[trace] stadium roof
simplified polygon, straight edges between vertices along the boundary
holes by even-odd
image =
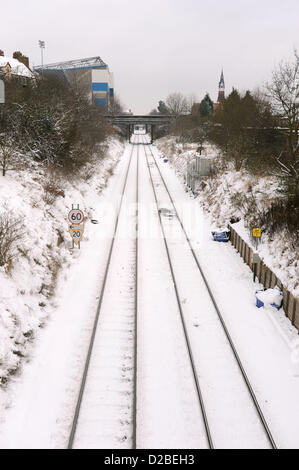
[[[89,68],[104,68],[108,67],[106,63],[98,56],[95,57],[87,58],[67,61],[63,62],[54,63],[41,66],[41,65],[34,67],[34,70],[69,70]]]

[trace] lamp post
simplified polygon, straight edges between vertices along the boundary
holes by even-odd
[[[43,70],[43,50],[45,47],[45,41],[39,40],[38,43],[41,50],[41,60],[42,72]]]

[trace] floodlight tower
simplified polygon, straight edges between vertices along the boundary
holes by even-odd
[[[43,70],[43,49],[45,49],[45,41],[39,40],[38,43],[41,50],[41,64]]]

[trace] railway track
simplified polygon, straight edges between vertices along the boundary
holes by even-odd
[[[174,211],[175,216],[178,221],[187,243],[191,254],[202,279],[206,290],[212,303],[226,338],[230,346],[231,350],[243,379],[266,436],[269,444],[271,448],[276,449],[277,447],[267,422],[258,401],[255,393],[246,372],[241,360],[217,303],[207,279],[204,273],[186,230],[180,217],[173,199],[155,157],[151,145],[144,145],[144,150],[148,169],[157,206],[160,222],[162,227],[164,240],[170,267],[172,273],[175,290],[183,325],[187,345],[190,352],[190,359],[193,364],[194,376],[196,379],[196,385],[203,415],[208,440],[210,448],[214,447],[208,416],[198,377],[201,371],[197,371],[194,362],[190,338],[189,339],[188,330],[184,317],[184,309],[181,301],[178,284],[176,279],[174,266],[170,255],[169,242],[163,226],[163,220],[159,209],[159,205],[156,188],[161,182],[166,192]],[[153,174],[152,164],[153,162],[159,176],[159,183],[153,179]],[[144,138],[142,144],[147,144]]]
[[[91,365],[92,359],[95,354],[95,349],[96,337],[103,331],[105,324],[100,323],[104,303],[106,298],[113,296],[113,292],[107,292],[112,260],[115,255],[116,245],[119,244],[118,233],[120,229],[125,194],[128,194],[128,186],[129,180],[136,184],[136,191],[134,200],[132,202],[138,203],[138,158],[139,148],[132,146],[123,184],[120,202],[115,221],[113,235],[111,241],[100,292],[98,305],[94,321],[83,373],[68,442],[68,448],[71,449],[76,446],[76,440],[78,432],[80,429],[80,418],[85,419],[84,410],[82,410],[88,382],[92,381],[93,376],[97,374],[97,366],[91,371]],[[125,307],[132,311],[128,322],[116,317],[113,327],[120,329],[119,340],[121,341],[122,331],[128,328],[129,323],[131,330],[129,335],[124,335],[129,337],[129,341],[133,335],[133,346],[124,346],[124,353],[121,357],[117,357],[116,365],[116,369],[122,368],[120,380],[126,380],[133,384],[133,393],[126,388],[122,392],[125,396],[123,407],[129,410],[124,413],[123,422],[127,423],[136,422],[136,378],[135,374],[136,368],[135,364],[137,339],[135,334],[137,317],[136,304],[137,298],[135,293],[135,300],[131,301],[130,295],[124,295],[125,299]],[[126,251],[132,251],[132,244],[134,245],[132,255],[123,261],[128,264],[124,276],[131,277],[129,289],[133,289],[137,282],[137,261],[136,257],[138,240],[136,236],[135,241],[131,240],[130,246],[120,246],[119,250]],[[119,437],[119,445],[128,439],[127,433]],[[126,369],[131,369],[133,373],[133,377],[124,377]],[[107,386],[113,388],[113,382],[116,377],[112,377]],[[135,446],[136,433],[133,433],[132,441]],[[136,179],[132,173],[134,170],[133,166],[136,166]],[[136,213],[134,219],[131,223],[135,230],[135,221]],[[105,342],[105,331],[100,341]],[[101,363],[105,369],[105,356]],[[90,433],[94,432],[91,424]],[[124,285],[127,279],[123,279]],[[130,269],[135,272],[129,273]],[[91,419],[88,415],[87,421]],[[123,361],[123,356],[127,357]]]
[[[144,157],[155,202],[162,238],[159,243],[164,246],[165,268],[169,272],[163,276],[170,279],[173,300],[169,299],[171,314],[177,309],[179,320],[174,320],[175,314],[166,319],[174,323],[168,327],[180,330],[179,352],[184,357],[182,369],[186,370],[190,384],[186,389],[192,403],[188,405],[177,400],[176,411],[180,411],[180,402],[184,408],[182,412],[190,421],[190,409],[199,422],[197,435],[205,434],[196,447],[219,448],[215,423],[210,418],[211,401],[207,399],[207,383],[202,384],[202,355],[195,346],[195,338],[190,332],[190,322],[186,314],[187,308],[182,297],[182,276],[188,278],[191,262],[185,263],[175,255],[169,235],[170,221],[166,222],[160,210],[160,201],[162,189],[171,203],[175,214],[175,218],[185,238],[192,261],[195,265],[191,271],[202,278],[202,290],[206,291],[239,369],[270,446],[276,449],[276,445],[217,304],[177,210],[151,148],[139,135],[135,137],[136,142],[143,145],[132,145],[131,151],[122,189],[120,202],[103,277],[98,304],[68,442],[68,448],[98,447],[100,441],[100,447],[112,448],[140,448],[144,446],[142,435],[147,418],[142,415],[143,397],[147,392],[144,377],[148,370],[142,363],[144,340],[155,343],[156,337],[147,337],[144,332],[149,310],[142,315],[144,294],[150,291],[151,277],[144,278],[145,269],[139,274],[139,268],[142,264],[146,245],[139,236],[140,218],[138,204],[145,189],[139,182],[140,166]],[[161,371],[160,390],[169,386],[170,401],[176,399],[175,390],[180,382],[174,375],[174,371]],[[172,353],[171,347],[166,340],[162,345],[158,340],[156,355],[170,357]],[[119,263],[124,265],[124,273],[120,277],[118,286],[123,292],[121,304],[115,295],[115,282],[120,269]],[[124,214],[124,198],[135,204],[134,214]],[[134,233],[133,237],[127,237],[127,245],[120,238],[126,239],[121,232],[127,223]],[[111,422],[116,422],[122,429],[122,433],[109,428]],[[115,335],[116,338],[107,357],[107,345]],[[165,422],[172,419],[170,407],[170,413],[165,412]],[[107,391],[112,398],[112,404],[107,403]],[[139,325],[139,315],[142,321],[142,329]],[[124,386],[119,391],[118,383]],[[106,436],[100,434],[104,428]],[[156,288],[160,284],[156,280]],[[140,277],[143,280],[139,286]]]

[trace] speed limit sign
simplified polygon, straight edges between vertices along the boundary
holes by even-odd
[[[74,225],[70,226],[69,225],[69,230],[68,230],[74,243],[77,245],[79,244],[82,239],[84,231],[84,226],[78,227],[80,226]]]
[[[79,249],[80,247],[80,242],[82,238],[84,231],[84,219],[85,219],[83,211],[79,209],[79,205],[78,204],[76,210],[72,204],[72,209],[69,211],[68,216],[68,231],[73,241],[73,247],[74,249],[74,244],[78,246]]]
[[[78,209],[73,209],[69,212],[68,217],[68,219],[71,225],[81,225],[84,221],[84,215],[82,210]]]

